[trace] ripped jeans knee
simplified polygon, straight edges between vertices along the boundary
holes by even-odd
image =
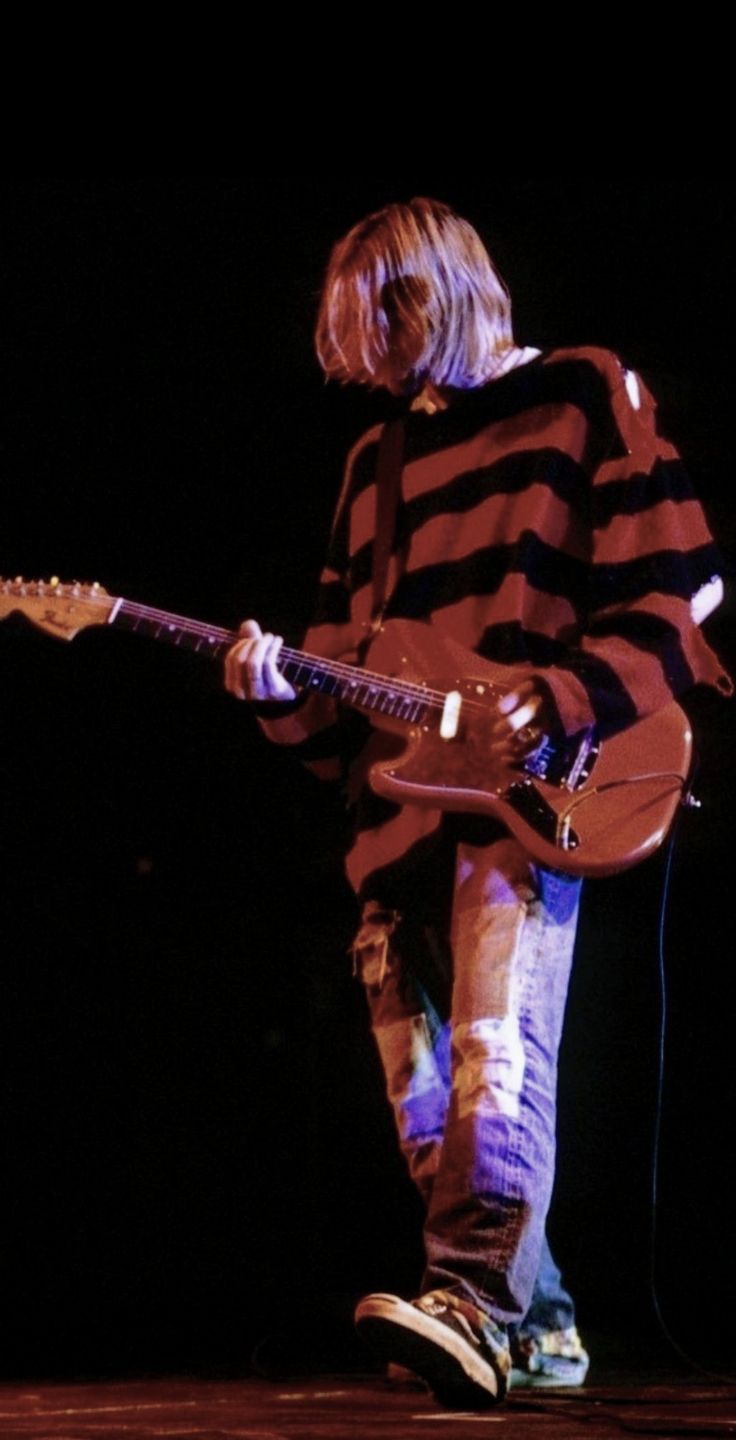
[[[449,1095],[449,1025],[443,1025],[393,940],[402,916],[373,902],[367,902],[352,948],[354,971],[364,988],[370,1013],[372,1030],[384,1073],[387,1097],[393,1110],[399,1141],[412,1177],[426,1202],[437,1167]]]
[[[375,987],[380,991],[383,986],[390,963],[395,963],[395,957],[391,955],[390,940],[401,920],[401,914],[394,909],[382,907],[378,901],[368,901],[364,906],[361,924],[352,945],[353,972],[366,987]]]
[[[518,1121],[526,1065],[522,1033],[518,1017],[510,1014],[503,1017],[480,1018],[456,1026],[453,1033],[453,1044],[455,1055],[455,1089],[458,1119],[504,1116]]]

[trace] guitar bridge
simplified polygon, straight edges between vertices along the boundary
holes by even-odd
[[[523,767],[526,774],[542,779],[553,785],[572,791],[577,790],[589,777],[599,753],[600,745],[594,728],[590,727],[569,740],[557,745],[546,734],[542,738],[539,747],[524,758]]]
[[[579,837],[573,828],[567,823],[562,840],[558,834],[558,816],[541,794],[530,778],[510,784],[503,798],[521,818],[549,843],[565,850],[575,850],[579,843]]]

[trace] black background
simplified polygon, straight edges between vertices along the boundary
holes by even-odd
[[[298,1351],[304,1364],[348,1361],[350,1299],[367,1288],[413,1290],[420,1266],[419,1211],[396,1151],[376,1063],[346,955],[356,916],[339,868],[342,815],[338,801],[264,742],[250,713],[224,693],[215,666],[125,633],[89,629],[68,647],[11,618],[0,627],[2,839],[2,1181],[0,1315],[7,1368],[68,1370],[245,1364],[254,1345]],[[101,581],[112,592],[229,626],[252,613],[296,642],[305,626],[347,445],[384,409],[380,396],[325,386],[311,348],[317,294],[331,243],[372,207],[419,192],[446,198],[480,228],[513,294],[520,342],[608,344],[642,372],[659,399],[664,426],[683,451],[725,555],[733,554],[731,201],[712,184],[572,182],[563,175],[494,184],[416,173],[383,181],[362,177],[27,179],[6,189],[2,268],[9,317],[4,332],[3,574]],[[559,1173],[551,1230],[587,1332],[653,1337],[651,1202],[659,1038],[658,923],[664,856],[587,890],[562,1058]],[[734,1113],[730,915],[734,715],[730,704],[697,694],[687,703],[701,743],[700,812],[684,815],[674,858],[666,930],[667,1038],[654,1267],[661,1305],[674,1334],[705,1363],[726,1356],[725,1323],[734,1287],[731,1180]],[[731,600],[707,625],[711,641],[729,661]]]

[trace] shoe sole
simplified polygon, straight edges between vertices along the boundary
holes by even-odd
[[[490,1408],[499,1402],[498,1377],[488,1363],[475,1353],[471,1345],[449,1327],[413,1306],[390,1295],[374,1295],[360,1302],[355,1313],[355,1323],[360,1333],[369,1341],[371,1348],[385,1360],[403,1365],[425,1380],[440,1403],[452,1409],[469,1409]]]
[[[549,1388],[572,1389],[581,1387],[585,1382],[587,1371],[587,1365],[582,1372],[573,1372],[566,1376],[540,1372],[533,1372],[512,1368],[509,1374],[508,1383],[509,1389],[544,1389]]]

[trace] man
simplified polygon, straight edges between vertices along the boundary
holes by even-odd
[[[610,731],[655,711],[696,681],[732,689],[694,621],[691,602],[714,580],[718,557],[674,449],[657,435],[652,397],[609,351],[592,348],[543,352],[514,344],[508,294],[474,228],[436,200],[417,199],[367,216],[334,249],[327,272],[317,327],[317,350],[327,377],[382,387],[408,400],[404,425],[368,431],[350,455],[314,620],[303,647],[312,653],[370,667],[371,642],[388,620],[424,620],[435,634],[510,668],[488,747],[488,766],[517,767],[549,742],[597,726]],[[580,880],[540,866],[497,821],[380,800],[364,783],[368,765],[395,745],[322,695],[295,691],[278,668],[281,640],[248,621],[227,659],[226,683],[234,695],[257,702],[264,729],[327,778],[348,770],[357,830],[346,868],[364,908],[354,949],[404,1153],[427,1208],[424,1234],[427,1265],[420,1296],[410,1302],[381,1293],[360,1301],[355,1322],[382,1355],[422,1375],[445,1405],[481,1408],[503,1398],[512,1364],[517,1381],[580,1384],[589,1363],[544,1232],[554,1173],[556,1064],[578,911]]]

